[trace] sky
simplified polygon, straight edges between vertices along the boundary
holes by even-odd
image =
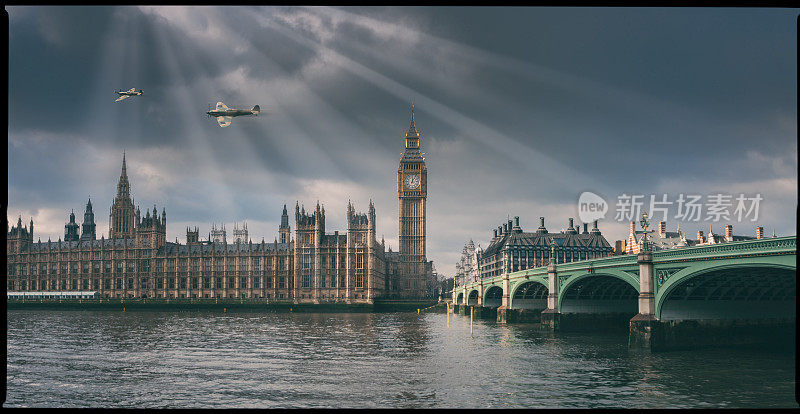
[[[451,277],[465,243],[471,239],[485,248],[498,225],[518,215],[524,231],[535,231],[542,215],[550,232],[564,230],[572,216],[580,223],[578,198],[586,191],[599,195],[608,209],[597,225],[610,242],[628,237],[628,224],[621,201],[631,194],[675,202],[682,193],[701,196],[706,208],[698,220],[681,215],[676,202],[665,215],[669,231],[679,228],[692,239],[698,230],[720,232],[731,223],[735,234],[754,235],[756,225],[779,236],[796,235],[797,193],[797,9],[720,8],[392,7],[153,7],[5,6],[9,17],[8,184],[7,217],[10,223],[34,221],[34,240],[62,239],[71,209],[80,224],[87,199],[93,202],[98,234],[108,236],[108,216],[125,151],[132,194],[140,209],[167,208],[167,239],[185,243],[185,227],[197,226],[205,239],[213,222],[229,229],[246,221],[252,241],[275,240],[283,205],[326,206],[326,232],[344,231],[347,201],[363,213],[375,201],[378,237],[397,250],[398,210],[396,175],[413,104],[428,169],[427,254],[439,273]],[[748,216],[717,220],[706,215],[715,193],[734,199],[728,211],[734,213],[737,197],[762,198]],[[238,108],[262,107],[259,117],[237,118],[224,130],[204,113],[219,100]],[[114,90],[143,89],[145,94],[116,103]]]

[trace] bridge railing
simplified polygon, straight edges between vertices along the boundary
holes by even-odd
[[[692,256],[727,256],[749,251],[766,251],[779,253],[791,251],[796,251],[796,236],[790,236],[786,237],[771,238],[741,241],[710,245],[705,245],[658,251],[653,253],[653,258],[654,262],[677,257]]]
[[[751,251],[763,251],[779,253],[796,252],[796,236],[779,237],[723,243],[712,245],[705,245],[663,250],[653,252],[653,262],[666,261],[680,257],[698,257],[729,256]],[[633,254],[614,256],[563,263],[557,265],[559,271],[567,271],[589,269],[599,269],[611,267],[625,266],[635,264],[637,260],[637,255]],[[539,276],[547,274],[547,265],[518,271],[509,274],[510,279],[521,276]],[[499,275],[484,278],[483,283],[492,282],[503,277]],[[466,284],[468,287],[476,282]]]

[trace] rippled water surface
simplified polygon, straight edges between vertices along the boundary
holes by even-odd
[[[6,407],[253,407],[266,408],[289,407],[471,407],[795,407],[795,354],[787,351],[721,350],[669,352],[651,355],[629,352],[624,334],[577,333],[550,335],[536,331],[532,325],[499,325],[490,321],[476,321],[472,338],[468,318],[441,314],[391,313],[358,314],[115,312],[7,311],[7,368]]]

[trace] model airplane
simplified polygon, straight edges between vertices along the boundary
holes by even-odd
[[[216,109],[206,112],[210,116],[216,117],[217,121],[221,127],[228,127],[232,122],[232,118],[238,116],[257,116],[260,111],[260,106],[256,105],[250,110],[235,109],[227,107],[223,102],[217,102]]]
[[[138,96],[143,94],[143,90],[136,91],[135,88],[132,88],[127,91],[116,91],[117,94],[121,95],[120,97],[115,100],[115,102],[118,102],[132,96]]]

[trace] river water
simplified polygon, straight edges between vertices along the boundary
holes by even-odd
[[[471,337],[468,317],[442,314],[390,313],[349,314],[341,313],[226,313],[34,311],[7,311],[7,383],[4,407],[273,408],[327,407],[466,408],[624,407],[629,408],[672,407],[799,407],[795,399],[795,351],[726,349],[645,354],[628,351],[625,333],[540,333],[531,325],[501,325],[491,321],[476,321]]]

